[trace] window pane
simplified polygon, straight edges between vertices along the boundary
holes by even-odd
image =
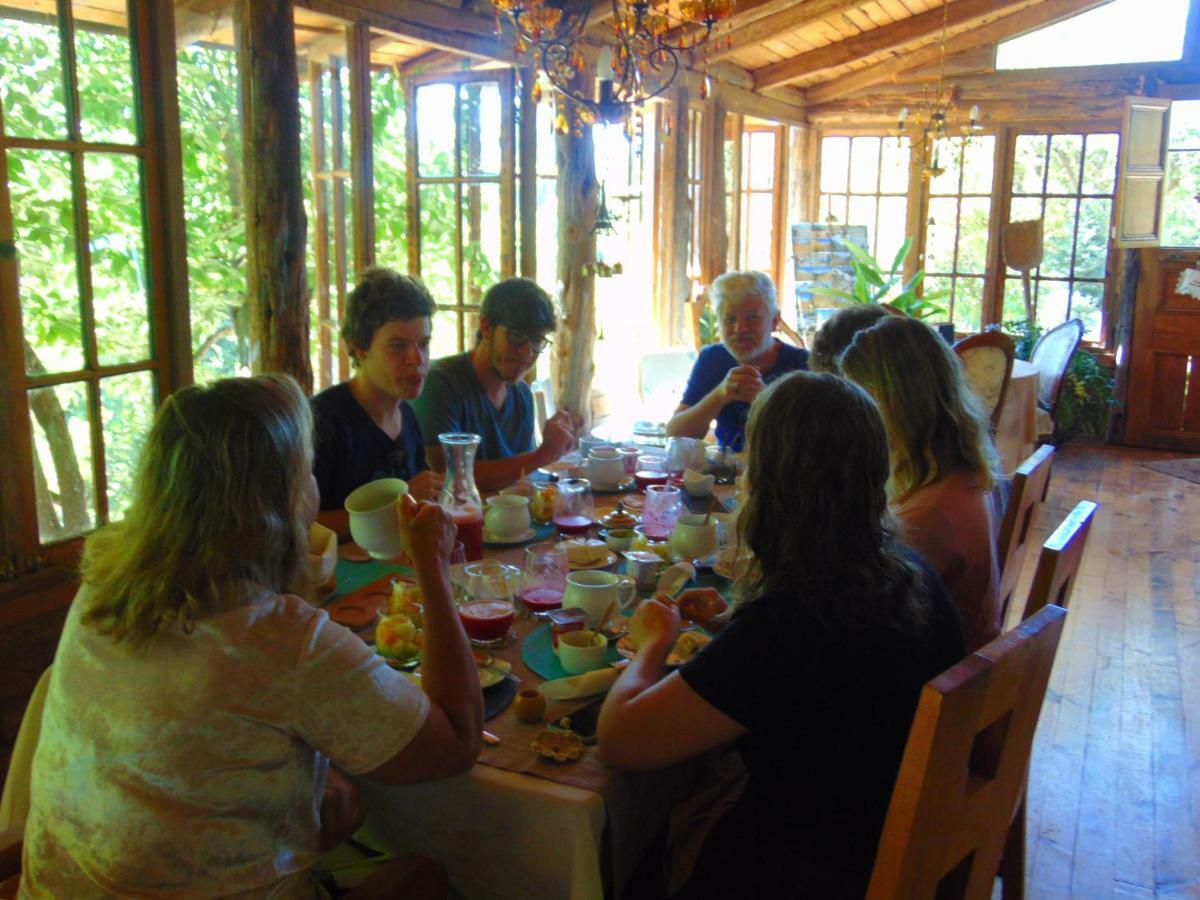
[[[79,535],[92,528],[94,523],[92,453],[85,387],[81,382],[32,390],[28,393],[33,434],[36,499],[41,542],[50,542]]]
[[[1013,197],[1010,209],[1010,221],[1024,221],[1041,219],[1043,215],[1043,202],[1041,197]]]
[[[1013,194],[1042,194],[1045,170],[1045,156],[1047,145],[1046,135],[1018,135],[1015,140]]]
[[[1079,135],[1051,135],[1047,181],[1047,194],[1074,194],[1078,191],[1083,138]]]
[[[418,87],[416,93],[418,161],[420,176],[454,176],[454,152],[455,148],[454,119],[455,84],[433,84]]]
[[[880,176],[880,191],[885,193],[906,194],[908,189],[910,157],[910,147],[908,138],[899,139],[888,138],[882,140],[882,156]]]
[[[877,257],[882,265],[889,266],[902,245],[906,236],[906,221],[907,199],[903,197],[882,197],[879,202],[878,235],[876,239]]]
[[[1200,150],[1187,151],[1173,151],[1168,154],[1168,168],[1163,231],[1163,245],[1168,246],[1200,246],[1200,201],[1195,200],[1200,193]]]
[[[403,86],[390,69],[373,71],[371,80],[372,98],[375,225],[376,231],[376,260],[378,264],[407,272],[408,225],[407,220],[406,164],[406,115]]]
[[[1111,194],[1114,190],[1118,152],[1118,134],[1091,134],[1086,136],[1085,162],[1082,185],[1082,192],[1086,194]]]
[[[78,279],[76,265],[74,216],[69,155],[60,151],[8,150],[8,174],[15,235],[18,248],[18,284],[25,335],[33,353],[25,362],[29,374],[71,371],[83,368],[84,360]]]
[[[953,316],[953,321],[957,331],[979,332],[982,327],[982,299],[984,278],[961,277],[956,279]]]
[[[60,36],[56,16],[31,13],[23,3],[20,7],[5,3],[0,5],[0,107],[3,113],[5,131],[8,136],[51,139],[65,139],[67,135]]]
[[[104,366],[147,359],[151,355],[146,264],[142,215],[140,160],[133,156],[94,153],[85,156],[85,177],[87,186],[93,305],[99,362]]]
[[[1082,319],[1085,329],[1084,340],[1098,342],[1103,341],[1102,324],[1104,286],[1103,282],[1076,282],[1072,291],[1070,316]]]
[[[136,142],[135,93],[133,83],[133,61],[125,8],[112,12],[98,10],[95,0],[74,0],[72,7],[75,30],[76,68],[79,95],[81,136],[85,141],[131,144]]]
[[[826,217],[821,221],[827,221],[831,218],[836,222],[844,224],[847,222],[847,208],[846,197],[842,195],[836,195],[828,197],[828,212]]]
[[[1051,276],[1066,277],[1070,275],[1073,245],[1072,241],[1077,200],[1061,198],[1050,198],[1046,200],[1044,222],[1043,260],[1038,273],[1043,277]]]
[[[960,212],[959,249],[957,271],[983,274],[987,267],[988,222],[990,209],[990,198],[963,198]]]
[[[773,225],[773,195],[765,193],[748,194],[747,219],[742,223],[746,236],[746,252],[744,260],[744,268],[770,273],[772,269]]]
[[[183,198],[187,245],[189,300],[194,376],[198,383],[233,375],[239,371],[239,343],[235,316],[244,308],[246,288],[246,229],[241,178],[242,137],[239,125],[237,52],[231,46],[194,42],[179,51],[176,58],[183,173]],[[191,35],[179,33],[176,40],[186,40]],[[177,13],[177,25],[182,28],[184,19]],[[310,242],[312,238],[313,219],[310,214]]]
[[[1037,285],[1037,304],[1036,313],[1038,324],[1045,329],[1052,328],[1066,321],[1067,315],[1069,292],[1067,283],[1062,281],[1039,281]]]
[[[749,160],[750,174],[746,187],[756,190],[769,190],[773,188],[775,169],[775,132],[748,132],[743,139],[749,147]]]
[[[834,193],[847,191],[847,176],[850,147],[850,139],[845,137],[827,137],[822,140],[821,153],[821,166],[820,187],[821,191]]]
[[[430,356],[432,360],[455,354],[460,350],[458,339],[458,325],[459,313],[454,310],[438,310],[432,320],[432,330]],[[474,343],[474,335],[473,331],[465,335],[465,347],[471,347]]]
[[[538,178],[537,183],[537,279],[540,285],[553,294],[557,291],[557,185],[554,179]]]
[[[876,200],[874,196],[853,196],[849,197],[848,224],[866,226],[868,234],[869,248],[873,250],[876,246]]]
[[[462,190],[463,198],[463,279],[465,304],[480,304],[485,291],[501,278],[500,187],[497,183],[478,185],[465,185]]]
[[[930,180],[930,193],[936,195],[956,194],[959,189],[959,179],[960,157],[959,142],[955,139],[940,139],[935,142],[932,150],[931,163],[940,174],[934,174]]]
[[[1107,199],[1086,199],[1080,200],[1079,219],[1076,242],[1075,277],[1105,277],[1108,252],[1111,216],[1111,201]]]
[[[953,198],[934,198],[929,201],[929,217],[926,236],[926,256],[924,268],[929,272],[953,272],[956,229],[957,200]]]
[[[151,372],[135,372],[104,379],[100,383],[103,431],[104,437],[109,522],[122,519],[133,498],[134,479],[141,450],[152,423],[156,406],[153,377]]]
[[[962,190],[964,194],[990,194],[992,187],[995,146],[995,139],[992,135],[974,136],[964,144],[963,152],[963,181]]]
[[[454,186],[446,184],[421,185],[418,197],[419,207],[421,276],[436,302],[440,304],[451,305],[458,303],[457,283],[455,274],[456,256],[456,239],[455,222],[457,213]]]
[[[1010,276],[1004,280],[1004,291],[1002,321],[1007,322],[1027,319],[1024,301],[1024,290],[1020,276]]]
[[[879,137],[858,137],[853,139],[851,147],[850,191],[862,193],[874,193],[878,186],[878,171],[880,159]]]
[[[460,88],[460,126],[462,159],[461,170],[464,175],[498,175],[500,171],[501,143],[501,117],[499,85],[493,82],[463,84]]]
[[[541,101],[536,105],[537,127],[537,173],[544,175],[557,173],[556,147],[557,139],[557,132],[555,128],[556,111],[554,98],[544,93]]]

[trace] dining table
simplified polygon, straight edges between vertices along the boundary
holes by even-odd
[[[595,699],[548,700],[545,718],[539,725],[520,722],[508,702],[494,703],[499,687],[485,691],[485,706],[503,705],[483,725],[499,742],[485,744],[475,765],[465,773],[428,783],[387,786],[356,778],[369,810],[362,835],[370,845],[388,852],[422,854],[445,864],[455,890],[466,898],[570,898],[574,900],[620,896],[640,859],[666,826],[673,806],[691,795],[705,772],[703,759],[639,775],[619,772],[601,763],[590,745],[577,762],[559,763],[540,758],[530,747],[537,733]],[[343,552],[335,566],[336,587],[325,603],[387,583],[388,577],[411,577],[412,570],[398,561],[349,561]],[[511,666],[512,684],[506,692],[510,700],[518,687],[535,688],[544,680],[526,664],[522,648],[527,641],[548,641],[549,624],[539,619],[518,617],[514,623],[515,640],[508,646],[488,651]],[[499,546],[484,544],[484,558],[521,566],[525,545]],[[729,591],[729,582],[709,571],[701,571],[694,583]],[[551,526],[543,526],[532,540],[551,539]],[[365,641],[373,638],[373,624],[359,632]],[[616,498],[596,497],[597,506],[615,504]],[[721,500],[732,494],[732,487],[717,487]],[[604,568],[619,572],[616,561]]]
[[[1037,421],[1039,384],[1039,369],[1034,363],[1015,358],[1004,402],[995,429],[995,443],[1001,462],[1004,474],[1009,475],[1034,451],[1038,435]]]

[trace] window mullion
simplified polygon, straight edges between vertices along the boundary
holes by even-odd
[[[455,183],[454,187],[455,279],[456,302],[459,307],[463,306],[466,300],[463,269],[464,263],[462,219],[463,219],[462,149],[462,95],[461,86],[456,84],[453,110],[454,118],[454,163]],[[456,314],[458,331],[458,345],[461,350],[466,348],[466,337],[465,316],[461,311]]]

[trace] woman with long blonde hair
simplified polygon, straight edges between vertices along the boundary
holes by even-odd
[[[883,415],[889,442],[891,466],[888,488],[893,510],[903,525],[906,539],[936,570],[950,592],[963,620],[968,651],[978,649],[1000,633],[996,544],[997,511],[993,508],[992,490],[997,481],[998,461],[985,412],[968,384],[959,358],[935,331],[914,318],[888,317],[857,335],[841,357],[842,373],[873,396]]]
[[[456,529],[439,507],[409,501],[400,513],[407,553],[413,559],[425,601],[424,694],[385,664],[363,641],[294,594],[307,564],[307,531],[317,512],[308,403],[293,378],[273,375],[184,388],[163,402],[143,450],[132,504],[124,520],[92,535],[85,546],[82,585],[70,609],[52,670],[32,779],[31,808],[25,831],[21,896],[165,895],[322,896],[308,870],[321,850],[347,836],[361,816],[351,787],[330,766],[384,782],[424,781],[468,768],[478,753],[482,705],[475,666],[452,602],[447,565]]]

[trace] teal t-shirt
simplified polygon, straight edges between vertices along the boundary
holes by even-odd
[[[476,459],[485,460],[503,459],[534,450],[532,391],[524,381],[509,385],[506,398],[500,409],[496,409],[486,394],[473,368],[469,351],[438,360],[431,367],[421,394],[412,404],[427,446],[435,444],[440,433],[463,432],[479,434],[483,439]]]

